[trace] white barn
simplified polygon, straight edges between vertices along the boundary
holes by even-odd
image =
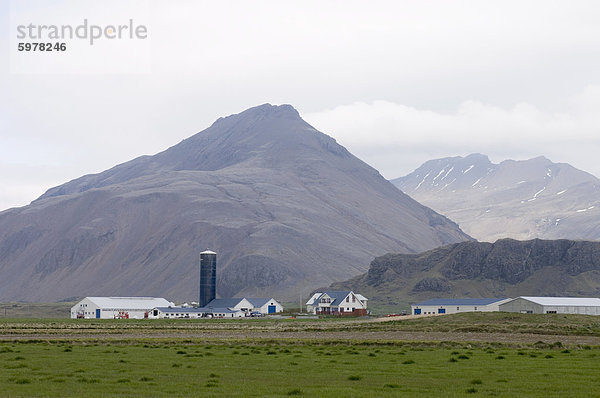
[[[512,299],[506,298],[463,298],[459,299],[451,298],[449,299],[432,299],[412,305],[411,306],[411,314],[416,315],[449,314],[465,312],[485,312],[500,311],[499,306]]]
[[[248,298],[247,300],[251,303],[253,307],[252,311],[260,312],[260,313],[265,315],[278,313],[283,312],[283,306],[277,301],[273,298]]]
[[[86,297],[71,308],[71,318],[98,319],[132,318],[137,319],[147,318],[152,309],[156,307],[166,307],[175,305],[163,298],[141,297]]]
[[[211,301],[206,307],[219,308],[226,308],[238,310],[248,313],[255,311],[260,312],[265,315],[283,312],[283,308],[281,304],[273,298],[219,298]]]
[[[500,305],[500,311],[507,312],[529,313],[540,314],[552,314],[550,313],[565,314],[600,315],[600,298],[585,298],[563,297],[538,297],[522,296],[504,303]]]

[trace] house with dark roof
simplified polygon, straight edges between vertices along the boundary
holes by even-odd
[[[368,299],[360,294],[356,294],[351,291],[326,291],[315,293],[306,303],[307,307],[307,311],[319,315],[347,315],[362,316],[367,315],[367,303]]]
[[[510,298],[462,298],[458,299],[454,298],[444,299],[437,298],[428,300],[412,305],[411,306],[411,313],[414,315],[452,314],[462,312],[484,312],[499,311],[499,305],[511,300]]]

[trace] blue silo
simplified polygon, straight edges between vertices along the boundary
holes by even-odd
[[[216,253],[209,250],[207,250],[200,253],[200,279],[199,302],[199,307],[204,307],[216,297]]]

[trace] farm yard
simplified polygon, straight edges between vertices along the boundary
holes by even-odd
[[[600,389],[597,371],[600,367],[600,319],[588,316],[534,315],[491,313],[475,313],[415,319],[329,319],[307,320],[293,319],[211,320],[120,320],[0,319],[0,396],[251,396],[270,397],[295,396],[368,397],[393,396],[497,396],[584,397],[596,395]]]

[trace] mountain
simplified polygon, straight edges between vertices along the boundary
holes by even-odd
[[[520,241],[502,238],[494,243],[480,242],[465,242],[449,245],[418,254],[388,254],[376,258],[371,262],[368,272],[345,282],[333,283],[331,289],[351,289],[364,295],[374,302],[391,304],[412,303],[436,297],[516,297],[521,295],[538,296],[575,296],[600,297],[600,242],[561,240],[538,240]]]
[[[296,300],[299,294],[321,285],[363,273],[370,258],[390,251],[417,252],[449,243],[471,239],[452,222],[403,194],[374,169],[355,157],[333,139],[307,124],[293,107],[265,104],[219,120],[207,129],[154,156],[143,156],[98,174],[88,175],[51,189],[29,205],[0,212],[0,300],[50,301],[90,295],[134,295],[165,296],[172,300],[195,300],[198,296],[199,252],[208,248],[217,252],[217,296],[226,296],[251,294]]]
[[[473,154],[466,157],[455,157],[432,160],[427,162],[410,174],[392,181],[399,188],[413,198],[457,222],[464,231],[478,240],[492,242],[499,238],[530,239],[534,238],[600,240],[600,179],[564,163],[554,163],[543,157],[522,161],[507,160],[495,165],[485,155]]]

